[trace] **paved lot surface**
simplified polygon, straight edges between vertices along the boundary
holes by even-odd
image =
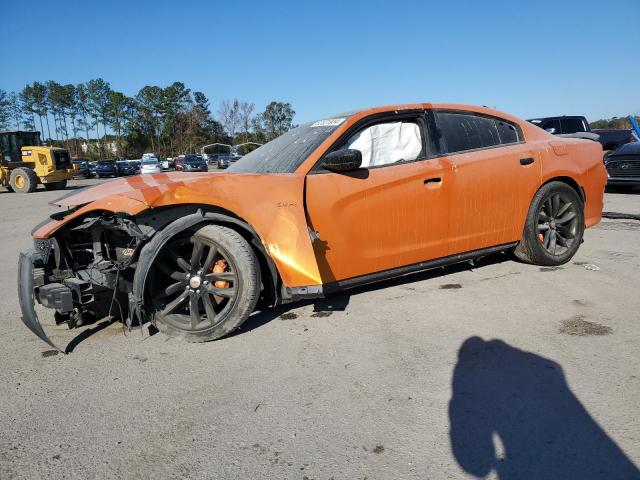
[[[187,344],[137,330],[125,335],[120,324],[99,323],[84,330],[46,327],[57,344],[73,343],[71,355],[54,354],[21,324],[15,286],[18,251],[28,246],[31,227],[56,209],[46,204],[61,193],[41,191],[26,195],[0,192],[0,339],[0,478],[180,478],[367,479],[532,478],[640,478],[640,417],[637,410],[640,391],[640,220],[606,220],[586,233],[585,242],[571,263],[556,269],[526,266],[497,255],[472,268],[466,266],[415,275],[327,299],[255,314],[239,334],[210,344]],[[640,214],[640,193],[607,195],[606,210]],[[96,181],[80,181],[71,187]]]

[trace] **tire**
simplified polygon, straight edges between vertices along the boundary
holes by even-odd
[[[240,326],[254,310],[260,294],[260,272],[259,263],[252,248],[242,236],[232,229],[216,225],[207,225],[189,233],[179,235],[171,239],[160,251],[151,267],[145,300],[145,310],[151,312],[151,322],[161,331],[169,336],[182,338],[190,342],[203,342],[221,338]]]
[[[49,183],[45,183],[44,186],[46,190],[51,191],[56,190],[60,190],[66,188],[67,184],[67,180],[61,180],[63,181]]]
[[[10,184],[14,191],[20,193],[29,193],[33,192],[37,189],[38,179],[36,173],[32,169],[26,168],[17,168],[11,171],[10,180]]]
[[[543,266],[553,266],[565,264],[574,256],[582,241],[584,230],[584,207],[582,199],[572,187],[562,182],[554,181],[542,186],[533,199],[527,215],[522,239],[514,250],[515,256],[523,262]]]

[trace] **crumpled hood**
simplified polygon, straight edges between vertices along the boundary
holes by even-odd
[[[141,175],[116,179],[95,186],[73,191],[49,203],[53,205],[71,208],[85,205],[97,200],[114,195],[131,198],[150,207],[157,199],[166,193],[181,187],[193,184],[195,182],[209,182],[214,180],[210,177],[218,177],[222,173],[212,173],[208,174],[194,173],[169,172],[150,175]]]

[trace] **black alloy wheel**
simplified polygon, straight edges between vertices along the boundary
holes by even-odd
[[[152,307],[152,320],[159,329],[170,335],[179,335],[196,342],[215,339],[225,335],[243,323],[254,310],[260,291],[260,277],[259,264],[252,249],[243,237],[233,230],[217,225],[208,225],[193,232],[172,238],[161,250],[153,264],[148,278],[147,297]]]

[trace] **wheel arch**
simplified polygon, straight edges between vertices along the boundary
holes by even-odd
[[[572,177],[563,175],[553,176],[545,180],[540,186],[536,192],[538,191],[547,184],[554,181],[564,183],[568,185],[573,188],[581,199],[584,204],[586,201],[586,194],[583,187]]]
[[[251,246],[258,260],[261,274],[264,300],[270,305],[276,305],[280,300],[280,288],[282,284],[281,278],[274,261],[267,252],[260,237],[253,227],[243,219],[232,212],[217,206],[193,204],[194,205],[182,205],[146,211],[138,216],[138,222],[148,220],[153,221],[153,227],[156,231],[149,241],[142,247],[138,259],[138,266],[134,277],[132,293],[129,300],[129,310],[132,318],[136,315],[142,324],[148,319],[143,304],[147,275],[150,267],[160,251],[169,239],[180,233],[199,225],[212,224],[221,225],[232,229],[241,235]]]

